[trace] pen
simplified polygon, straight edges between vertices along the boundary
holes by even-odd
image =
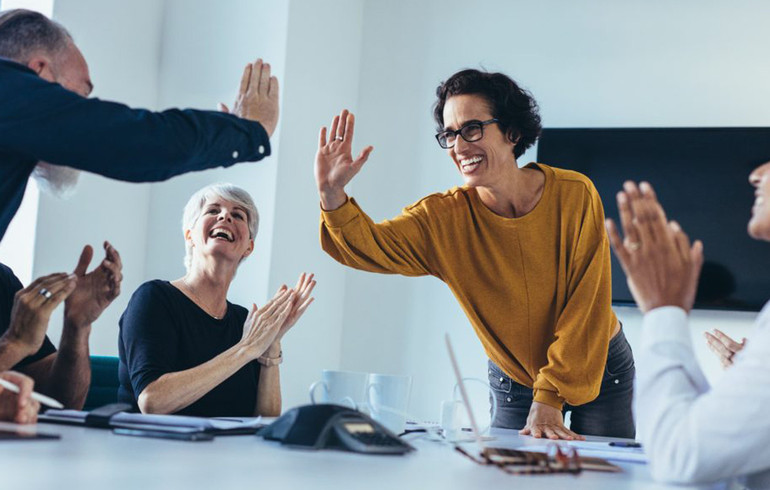
[[[616,442],[614,441],[609,443],[609,445],[614,447],[633,448],[640,448],[643,446],[638,442],[633,441],[631,442]]]
[[[55,408],[59,409],[63,409],[64,407],[61,403],[54,399],[42,394],[36,392],[32,392],[31,398],[39,402],[44,405]],[[18,386],[4,379],[0,378],[0,386],[10,391],[18,394],[20,390]]]

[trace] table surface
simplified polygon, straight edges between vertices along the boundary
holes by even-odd
[[[61,434],[61,440],[0,441],[0,486],[4,489],[139,489],[144,490],[177,488],[196,489],[255,487],[280,490],[312,488],[421,489],[525,488],[568,488],[572,490],[604,488],[621,489],[708,488],[714,487],[672,487],[652,482],[646,464],[617,463],[624,469],[623,473],[612,474],[585,472],[579,475],[509,475],[496,468],[478,465],[455,452],[452,447],[415,435],[405,436],[418,450],[406,456],[372,456],[339,451],[309,451],[289,449],[254,436],[219,436],[213,441],[191,442],[115,435],[109,430],[38,423],[37,431]],[[547,442],[517,435],[516,431],[495,429],[492,434],[496,440],[489,445],[509,447],[546,444]],[[0,429],[17,428],[14,424],[0,424]]]

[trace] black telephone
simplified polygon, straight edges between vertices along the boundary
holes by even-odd
[[[361,412],[343,406],[327,404],[301,406],[291,409],[270,425],[260,430],[257,434],[268,440],[276,440],[285,445],[313,449],[333,448],[372,454],[404,454],[415,449],[380,424]]]

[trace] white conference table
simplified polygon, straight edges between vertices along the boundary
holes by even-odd
[[[618,463],[625,471],[615,474],[587,472],[576,475],[509,475],[494,467],[477,465],[448,446],[413,435],[405,436],[418,450],[406,456],[373,456],[337,451],[309,451],[289,449],[254,436],[218,436],[214,441],[192,442],[115,435],[109,430],[38,423],[37,431],[61,434],[61,440],[0,441],[0,489],[90,489],[141,490],[166,489],[258,488],[274,490],[319,489],[482,489],[513,488],[574,490],[604,488],[614,489],[713,488],[709,487],[672,487],[652,482],[646,464]],[[508,447],[546,443],[519,435],[515,431],[495,429],[492,434],[497,440],[493,444]],[[0,423],[0,429],[21,427]]]

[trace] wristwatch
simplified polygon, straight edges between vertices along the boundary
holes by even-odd
[[[283,360],[282,350],[277,357],[270,357],[264,356],[266,355],[261,356],[257,359],[258,363],[264,366],[275,366],[281,364]]]

